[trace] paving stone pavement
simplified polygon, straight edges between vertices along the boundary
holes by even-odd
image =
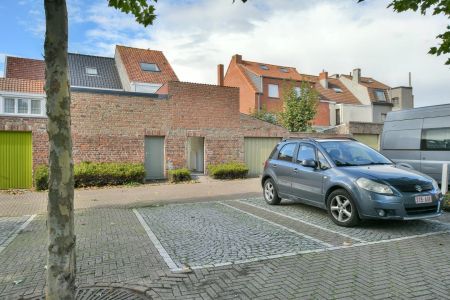
[[[171,272],[146,233],[133,211],[125,208],[96,208],[76,211],[77,250],[77,285],[85,287],[99,284],[103,286],[122,286],[143,292],[153,299],[450,299],[450,234],[445,233],[402,240],[394,240],[383,243],[336,249],[246,263],[196,269],[183,273]],[[45,216],[39,214],[0,254],[0,299],[16,299],[41,295],[44,289],[46,244]],[[256,234],[273,230],[282,240],[284,236],[299,237],[293,233],[254,217],[232,209],[219,203],[199,203],[201,212],[191,221],[186,217],[193,214],[194,209],[188,210],[185,205],[171,205],[178,218],[165,218],[151,214],[148,218],[155,218],[151,226],[157,223],[157,218],[168,227],[181,232],[201,226],[210,228],[203,228],[201,232],[220,239],[225,234],[221,242],[228,240],[238,244],[242,242],[240,238],[234,238],[232,234],[246,238],[252,231]],[[313,228],[297,226],[275,214],[264,216],[261,211],[259,217],[265,217],[292,230],[307,230],[314,235]],[[411,231],[400,225],[400,234],[390,230],[385,236],[403,236]],[[332,241],[330,233],[317,231],[315,237]],[[362,228],[369,236],[372,229],[379,235],[376,225]],[[147,208],[169,215],[163,207]],[[322,212],[306,213],[310,215],[308,220],[315,220],[314,216]],[[176,247],[185,247],[183,242]],[[301,210],[308,208],[296,207]]]
[[[0,252],[4,249],[13,237],[13,235],[17,233],[20,229],[23,224],[28,220],[30,216],[23,216],[21,217],[0,217]]]
[[[325,246],[321,243],[252,217],[219,203],[204,203],[200,204],[185,204],[167,205],[158,207],[144,208],[138,210],[141,215],[178,267],[188,266],[193,267],[219,264],[264,257],[292,252],[319,249]]]
[[[436,232],[450,231],[450,223],[436,222],[435,219],[427,220],[395,221],[365,221],[358,226],[349,228],[336,226],[329,218],[325,210],[320,209],[306,205],[287,200],[283,200],[279,205],[274,206],[266,204],[263,198],[253,198],[242,201],[242,202],[291,217],[330,230],[359,239],[365,242],[371,242],[383,240],[394,239],[417,235],[428,234]]]

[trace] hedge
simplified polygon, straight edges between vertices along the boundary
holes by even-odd
[[[246,177],[249,170],[247,166],[243,163],[231,162],[232,163],[227,163],[215,165],[209,165],[208,167],[209,175],[216,179],[231,179],[244,178]]]
[[[96,187],[111,185],[119,185],[137,183],[142,183],[145,179],[145,170],[143,164],[121,163],[97,163],[83,162],[74,166],[74,175],[75,187],[83,187],[98,186]],[[37,167],[35,171],[35,186],[37,190],[44,190],[48,188],[48,167],[44,165]]]
[[[168,172],[169,181],[175,183],[186,181],[190,181],[191,179],[191,173],[188,169],[184,168],[180,169],[170,170]]]

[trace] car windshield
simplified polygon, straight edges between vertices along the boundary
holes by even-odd
[[[393,163],[381,154],[369,147],[365,145],[358,142],[352,141],[327,141],[320,143],[327,153],[337,166],[351,166],[374,165],[378,165],[391,164]]]

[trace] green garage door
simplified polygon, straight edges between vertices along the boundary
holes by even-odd
[[[31,132],[2,132],[0,134],[0,189],[23,188],[32,188],[32,141]]]
[[[259,138],[247,137],[244,138],[245,148],[245,162],[249,169],[249,176],[258,176],[262,174],[263,170],[264,163],[277,143],[282,139],[278,138]]]
[[[360,142],[365,144],[368,146],[373,148],[374,149],[379,150],[379,135],[373,134],[354,134],[353,137]]]

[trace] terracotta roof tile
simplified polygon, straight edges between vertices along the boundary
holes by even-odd
[[[364,86],[368,88],[368,92],[370,100],[373,102],[377,102],[378,100],[376,96],[375,95],[375,90],[383,90],[385,95],[385,99],[389,99],[389,96],[387,91],[391,88],[390,87],[372,78],[368,77],[361,77],[360,81],[359,83]],[[353,77],[349,75],[340,75],[352,80]]]
[[[321,100],[334,101],[332,102],[347,104],[352,104],[359,105],[361,104],[358,100],[345,86],[345,85],[340,82],[340,80],[332,78],[328,78],[328,89],[325,88],[317,81],[315,85],[315,88],[319,93]],[[343,92],[337,92],[332,88],[340,89]]]
[[[153,50],[140,49],[117,45],[116,48],[124,65],[130,81],[132,82],[157,83],[163,84],[172,81],[178,81],[178,78],[168,61],[162,52]],[[154,63],[158,65],[160,72],[150,72],[142,71],[141,68],[140,63]]]
[[[41,94],[45,94],[44,89],[44,80],[31,80],[27,79],[7,78],[0,78],[0,91],[19,92],[24,93]]]
[[[5,73],[5,77],[8,78],[28,79],[35,80],[45,80],[45,64],[43,60],[23,58],[8,56],[6,59]]]
[[[266,77],[285,79],[290,79],[300,81],[302,80],[302,76],[298,73],[296,69],[292,67],[287,67],[269,64],[249,61],[243,60],[240,64],[252,72],[258,75]],[[262,69],[261,66],[266,66],[268,69]],[[280,70],[285,70],[284,72]]]

